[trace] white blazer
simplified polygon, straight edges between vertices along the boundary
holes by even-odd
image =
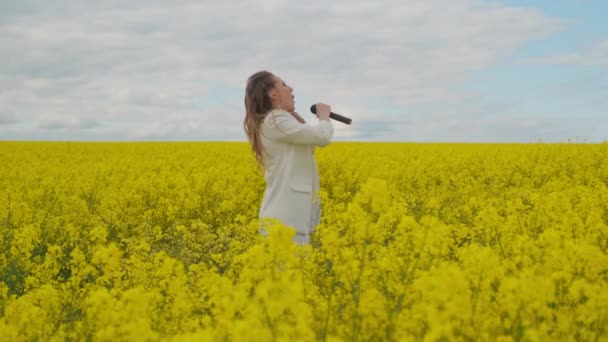
[[[266,187],[258,218],[276,218],[286,225],[295,228],[297,234],[304,235],[310,234],[317,224],[310,219],[314,213],[313,199],[318,196],[318,171],[314,153],[316,146],[325,146],[330,143],[335,129],[329,120],[319,120],[317,125],[303,124],[287,111],[275,109],[270,111],[263,121],[261,127],[261,141],[269,155],[264,158]],[[264,221],[260,220],[261,224],[260,228],[263,233]]]

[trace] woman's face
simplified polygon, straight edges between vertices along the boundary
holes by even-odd
[[[275,84],[274,88],[270,92],[270,96],[273,102],[274,108],[279,108],[291,112],[295,111],[295,98],[293,94],[293,89],[289,86],[279,77],[275,75]]]

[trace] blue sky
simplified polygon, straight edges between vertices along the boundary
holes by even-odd
[[[512,106],[529,117],[549,118],[570,125],[564,125],[562,137],[567,135],[573,139],[596,141],[608,140],[608,59],[601,64],[569,63],[528,63],[528,59],[541,59],[561,55],[588,53],[597,44],[608,41],[608,25],[604,17],[608,10],[608,1],[535,1],[533,6],[551,16],[562,18],[569,21],[562,30],[543,39],[532,41],[514,52],[511,57],[479,73],[473,82],[468,83],[464,86],[479,92],[492,101]],[[505,4],[524,7],[530,6],[530,1],[504,1]],[[608,58],[608,51],[604,50],[602,57]],[[588,121],[588,126],[576,122],[580,121]]]
[[[39,0],[25,0],[0,3],[0,71],[0,140],[247,141],[242,127],[244,87],[247,77],[259,70],[271,70],[295,88],[296,108],[313,125],[317,120],[307,109],[317,100],[331,104],[334,111],[354,119],[351,127],[335,121],[336,141],[564,142],[570,140],[593,142],[608,141],[608,25],[602,17],[608,12],[607,1],[498,1],[446,0],[366,2],[355,0],[293,2],[274,0],[220,2],[137,0],[127,3],[103,0],[84,6],[77,0],[58,0],[51,5]]]

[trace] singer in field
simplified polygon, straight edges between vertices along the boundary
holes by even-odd
[[[245,94],[245,111],[244,128],[259,166],[263,169],[266,186],[259,213],[261,234],[265,236],[264,218],[276,218],[286,225],[296,229],[294,240],[297,244],[309,244],[311,234],[320,222],[321,208],[320,198],[318,192],[320,187],[318,169],[314,153],[316,146],[324,147],[330,143],[334,133],[334,128],[330,120],[331,109],[329,105],[322,103],[315,104],[315,110],[318,120],[318,124],[310,125],[295,111],[295,99],[292,88],[279,77],[267,71],[259,71],[248,78]]]

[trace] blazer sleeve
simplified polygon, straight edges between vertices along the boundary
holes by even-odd
[[[272,111],[266,119],[269,125],[277,129],[277,133],[275,136],[277,141],[298,144],[303,144],[325,146],[330,143],[335,129],[329,120],[319,120],[318,124],[315,125],[303,124],[299,122],[289,113],[285,111]]]

